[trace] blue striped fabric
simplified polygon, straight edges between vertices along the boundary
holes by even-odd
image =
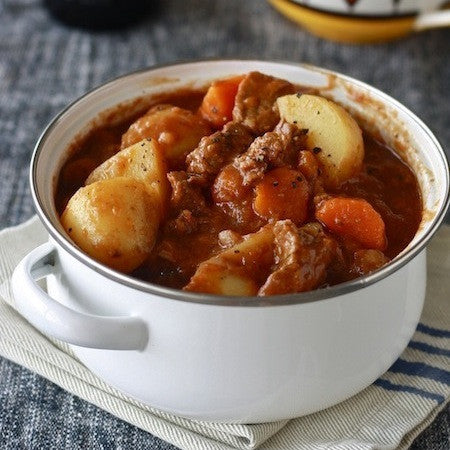
[[[414,376],[418,376],[450,385],[450,372],[421,362],[412,362],[406,361],[400,358],[392,365],[389,371],[393,373],[402,373],[408,375]]]
[[[410,376],[418,377],[438,382],[450,386],[450,371],[421,362],[412,362],[399,358],[390,368],[386,374],[381,378],[375,381],[374,385],[389,391],[395,391],[418,395],[424,398],[433,400],[439,404],[443,403],[446,400],[443,394],[408,385],[402,384],[394,383],[386,379],[390,374],[404,374]],[[407,348],[420,351],[431,355],[435,355],[450,358],[450,350],[414,340],[411,340]],[[416,331],[433,337],[444,338],[450,338],[450,331],[432,327],[419,323],[417,327]]]
[[[435,337],[450,338],[450,331],[448,330],[440,329],[427,326],[421,323],[419,323],[417,327],[417,331]]]
[[[410,386],[395,384],[387,380],[381,378],[375,381],[374,385],[378,386],[390,391],[395,391],[409,393],[419,395],[425,398],[431,399],[435,401],[439,404],[443,403],[446,398],[442,395],[438,394],[427,391]]]
[[[411,341],[408,346],[410,348],[422,351],[430,354],[439,355],[443,356],[450,357],[450,350],[444,349],[437,347],[424,343],[415,341]]]

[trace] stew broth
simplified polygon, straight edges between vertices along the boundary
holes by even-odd
[[[169,206],[167,214],[160,225],[155,245],[149,256],[130,275],[149,282],[180,289],[187,285],[201,263],[231,246],[222,241],[233,238],[232,233],[239,235],[257,232],[269,222],[254,212],[252,189],[243,193],[239,204],[215,201],[214,180],[199,186],[199,191],[203,196],[205,203],[201,213],[196,216],[194,209],[182,208],[174,209]],[[417,180],[411,169],[398,157],[394,151],[363,131],[363,137],[365,153],[362,168],[357,174],[338,186],[326,189],[326,195],[336,197],[346,197],[366,199],[381,216],[385,224],[386,246],[382,253],[390,260],[404,249],[413,238],[421,221],[422,203]],[[69,200],[79,188],[83,186],[88,176],[95,168],[120,150],[122,136],[139,115],[135,115],[117,125],[105,123],[91,131],[85,138],[73,144],[69,152],[70,156],[61,170],[55,195],[58,212],[62,214]],[[325,275],[315,287],[323,287],[349,280],[370,271],[360,267],[354,268],[361,245],[353,240],[329,231],[339,247],[339,257],[330,262]],[[183,90],[158,97],[154,104],[169,104],[197,112],[206,92]],[[308,202],[306,223],[316,222],[314,201],[312,194]],[[259,287],[277,262],[276,257],[270,267],[264,266],[258,273],[262,279],[255,281]],[[196,225],[187,230],[194,215]],[[218,239],[219,233],[229,230],[224,238]],[[256,266],[252,264],[252,273]]]

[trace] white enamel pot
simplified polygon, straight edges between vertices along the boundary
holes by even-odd
[[[425,246],[443,219],[448,202],[449,176],[445,154],[430,130],[412,113],[396,101],[372,87],[344,76],[306,65],[260,61],[224,60],[195,62],[152,68],[119,78],[89,93],[72,104],[54,119],[38,141],[31,164],[31,185],[36,209],[50,236],[49,242],[34,250],[18,265],[12,278],[17,310],[42,332],[70,344],[78,358],[99,377],[126,394],[156,408],[183,416],[204,420],[255,423],[289,418],[315,412],[348,398],[369,385],[391,365],[406,346],[418,323],[424,300],[426,281]],[[66,150],[74,137],[86,132],[100,113],[121,103],[135,105],[133,99],[187,86],[204,86],[209,80],[256,70],[315,88],[344,105],[369,129],[382,135],[387,142],[398,149],[416,172],[423,194],[424,216],[419,230],[410,245],[387,266],[367,277],[313,292],[266,298],[237,298],[188,293],[142,282],[114,271],[91,259],[72,243],[60,225],[54,202],[55,180],[66,157]],[[48,293],[41,290],[35,280],[47,276]]]

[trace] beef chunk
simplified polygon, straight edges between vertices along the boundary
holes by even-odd
[[[262,178],[264,173],[270,168],[295,165],[300,151],[305,145],[305,136],[303,132],[294,125],[281,121],[272,132],[268,132],[254,141],[246,152],[235,159],[234,165],[239,171],[243,179],[243,185],[249,185],[258,181]]]
[[[245,151],[253,140],[253,136],[247,127],[239,123],[229,122],[222,130],[202,138],[197,148],[192,151],[186,158],[187,166],[187,170],[194,183],[205,186],[210,183],[219,172],[223,166],[232,161],[235,156]]]
[[[182,171],[173,171],[168,173],[167,177],[172,187],[172,191],[169,208],[172,216],[177,216],[182,210],[188,210],[196,213],[200,213],[207,207],[203,195],[198,187],[192,185],[186,172]]]
[[[186,234],[190,234],[197,230],[200,224],[199,219],[193,215],[193,214],[190,210],[184,209],[179,213],[177,217],[168,221],[165,226],[165,231],[171,233],[181,235]]]
[[[310,223],[298,229],[290,220],[276,222],[274,227],[275,261],[275,269],[261,288],[258,295],[273,295],[307,291],[317,288],[326,279],[327,268],[332,261],[338,250],[337,242],[327,235],[319,223]]]
[[[250,72],[243,80],[240,84],[235,101],[235,105],[233,111],[233,121],[242,123],[251,129],[255,134],[260,135],[273,129],[279,120],[279,114],[275,102],[278,97],[289,94],[295,93],[296,89],[291,83],[280,79],[257,72]]]

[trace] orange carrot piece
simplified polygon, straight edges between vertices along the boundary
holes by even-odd
[[[253,205],[254,211],[260,216],[268,220],[274,220],[291,219],[297,226],[306,220],[308,211],[309,191],[309,186],[301,172],[284,167],[273,170],[267,173],[262,180],[255,188],[255,197]]]
[[[350,238],[361,244],[364,248],[382,250],[386,248],[385,224],[380,214],[364,199],[335,197],[321,202],[316,209],[316,218],[330,230],[340,236]]]
[[[238,89],[240,83],[244,77],[242,75],[228,79],[214,82],[209,88],[204,98],[200,107],[200,112],[204,119],[208,121],[215,127],[220,128],[232,119],[232,111],[234,107],[235,99]]]
[[[299,155],[298,168],[305,176],[309,180],[313,180],[318,176],[319,170],[319,164],[317,159],[311,151],[305,150],[301,151]]]

